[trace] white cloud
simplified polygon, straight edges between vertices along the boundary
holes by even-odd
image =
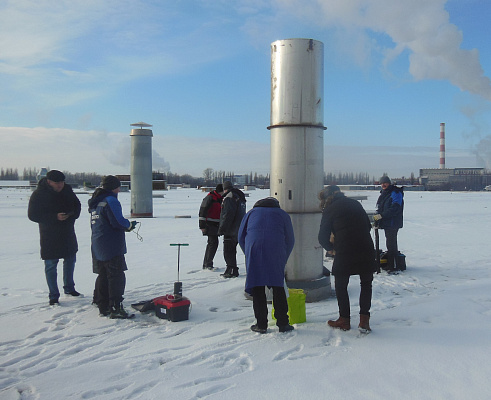
[[[339,36],[341,46],[352,53],[354,59],[360,66],[371,57],[370,53],[381,52],[386,58],[382,65],[387,65],[406,50],[410,52],[409,61],[409,71],[415,80],[432,79],[448,81],[462,90],[481,96],[491,102],[491,80],[485,76],[479,60],[479,53],[477,49],[467,50],[461,48],[463,34],[455,25],[450,23],[448,13],[444,7],[446,0],[355,0],[349,1],[327,0],[318,0],[306,3],[302,0],[277,0],[279,7],[287,8],[291,14],[297,15],[304,21],[310,21],[326,28],[340,28],[345,31],[349,44]],[[387,35],[393,42],[392,47],[371,37],[372,33]]]

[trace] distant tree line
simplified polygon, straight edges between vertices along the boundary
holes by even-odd
[[[229,180],[234,181],[235,172],[231,171],[217,171],[207,167],[203,172],[203,177],[194,177],[188,174],[179,174],[170,172],[160,173],[168,184],[188,184],[193,187],[202,186],[214,186],[219,183]],[[335,184],[340,185],[357,184],[362,185],[369,185],[377,183],[379,178],[370,177],[368,173],[340,173],[328,173],[324,174],[324,184],[327,185]],[[21,176],[16,168],[0,168],[0,180],[22,180],[35,181],[40,170],[31,168],[24,168]],[[66,182],[80,185],[89,184],[98,186],[104,176],[96,173],[72,173],[68,171],[63,171],[66,177]],[[260,187],[268,187],[270,179],[269,174],[263,175],[252,171],[244,176],[246,185],[254,185]],[[409,178],[402,177],[397,179],[397,184],[417,184],[418,180],[412,172]]]
[[[19,174],[18,169],[8,168],[5,169],[3,168],[0,169],[0,180],[15,180],[36,181],[40,170],[35,168],[30,167],[28,168],[24,168],[22,174]],[[99,185],[102,179],[103,175],[95,173],[72,173],[68,171],[61,171],[64,173],[66,182],[79,185],[90,184],[97,186]]]

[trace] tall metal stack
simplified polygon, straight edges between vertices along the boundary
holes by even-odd
[[[441,169],[445,169],[445,123],[440,123],[440,157],[439,168]]]
[[[131,176],[131,216],[140,218],[145,217],[153,217],[152,179],[152,141],[153,133],[151,129],[143,129],[153,126],[143,122],[138,122],[130,126],[139,126],[139,129],[132,129],[130,136],[131,138],[131,168],[130,172]]]
[[[324,127],[323,114],[324,68],[323,43],[312,39],[288,39],[275,41],[271,45],[271,124],[268,128],[271,133],[271,174],[270,181],[271,195],[279,200],[281,206],[291,217],[295,235],[295,246],[286,266],[287,284],[290,288],[301,288],[307,293],[307,301],[316,301],[329,297],[331,293],[330,279],[323,274],[323,251],[317,239],[322,214],[319,206],[318,193],[323,189],[324,169],[324,146],[323,135]]]

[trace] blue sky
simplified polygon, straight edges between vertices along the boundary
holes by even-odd
[[[447,167],[491,167],[491,55],[489,49],[491,3],[483,0],[269,0],[36,0],[2,0],[0,10],[0,168],[49,167],[74,172],[129,173],[131,123],[143,121],[153,125],[154,168],[199,177],[205,168],[242,173],[269,173],[270,71],[270,44],[278,39],[311,38],[324,42],[325,89],[325,172],[366,172],[377,177],[385,172],[394,177],[418,175],[420,168],[438,168],[440,122],[446,122]]]

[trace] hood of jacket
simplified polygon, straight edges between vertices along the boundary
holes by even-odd
[[[268,197],[257,201],[253,206],[254,208],[259,207],[279,208],[280,208],[280,206],[279,202],[276,198],[272,197]]]
[[[241,190],[234,188],[230,190],[230,192],[238,196],[242,202],[246,202],[246,198],[244,193]]]
[[[112,196],[117,197],[117,195],[111,191],[109,191],[105,189],[98,187],[94,192],[92,196],[88,201],[88,204],[89,210],[92,209],[96,208],[98,203],[104,199],[109,196]]]

